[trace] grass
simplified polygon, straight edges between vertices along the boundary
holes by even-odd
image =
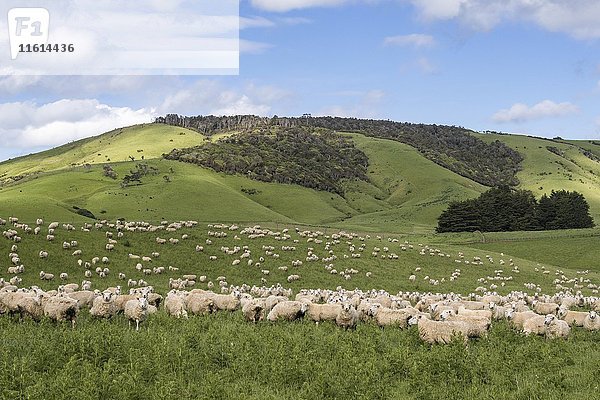
[[[522,188],[530,190],[538,197],[545,193],[549,193],[553,190],[559,190],[563,189],[582,193],[590,205],[590,213],[596,221],[600,221],[600,164],[584,156],[577,147],[567,143],[560,143],[547,140],[523,136],[513,135],[479,134],[480,138],[487,141],[500,140],[524,155],[523,170],[517,174]],[[547,150],[547,146],[555,147],[564,153],[562,157]],[[587,147],[594,146],[590,144],[585,145],[585,140],[578,144]]]
[[[75,397],[85,399],[116,398],[139,399],[194,398],[303,399],[352,399],[557,399],[572,396],[592,399],[598,389],[598,334],[575,329],[568,340],[549,341],[519,335],[502,323],[495,323],[488,337],[470,342],[466,348],[459,341],[447,346],[429,346],[420,341],[415,328],[403,330],[360,324],[355,331],[343,331],[329,322],[316,326],[308,322],[246,324],[239,312],[178,320],[167,317],[161,309],[135,332],[121,315],[110,321],[92,320],[84,310],[75,329],[45,320],[38,324],[0,315],[0,398],[10,399]],[[210,281],[223,274],[231,285],[261,285],[261,278],[267,278],[267,285],[280,283],[297,291],[302,288],[385,289],[392,293],[411,290],[469,293],[482,284],[478,280],[502,269],[515,278],[497,291],[524,290],[525,282],[537,282],[545,292],[553,293],[553,276],[534,271],[538,262],[531,257],[541,255],[544,249],[513,258],[521,271],[518,275],[498,263],[504,257],[492,249],[475,249],[472,245],[422,242],[409,240],[413,248],[401,249],[402,236],[344,238],[328,246],[338,258],[330,262],[339,270],[353,268],[360,271],[349,281],[326,271],[324,261],[305,262],[309,248],[322,258],[329,255],[326,243],[332,240],[332,229],[324,231],[319,244],[291,230],[291,238],[283,242],[271,236],[251,240],[238,230],[225,230],[227,237],[217,239],[208,232],[222,230],[201,225],[169,233],[126,232],[112,252],[105,251],[105,231],[82,232],[78,223],[74,232],[58,228],[54,242],[47,242],[44,235],[23,234],[17,250],[25,267],[22,286],[37,285],[48,291],[60,283],[39,281],[38,272],[69,273],[69,282],[81,282],[84,271],[70,250],[62,250],[62,241],[78,240],[84,262],[95,256],[110,258],[108,278],[91,277],[94,289],[125,283],[116,278],[120,271],[132,279],[145,278],[160,294],[168,291],[168,279],[187,274],[207,275]],[[148,255],[155,250],[161,254],[145,267],[176,266],[180,270],[147,276],[137,271],[128,254]],[[226,255],[220,248],[247,245],[255,262],[265,256],[261,266],[231,265],[240,255]],[[456,264],[459,251],[468,259],[489,254],[496,260],[479,265]],[[182,233],[190,236],[176,245],[157,245],[154,238],[181,237]],[[366,246],[360,259],[343,257],[350,254],[349,243]],[[421,255],[419,249],[428,244],[451,257]],[[400,256],[396,259],[370,256],[375,247]],[[600,281],[600,269],[596,263],[586,277],[596,284]],[[576,277],[576,265],[560,266],[568,277]],[[274,246],[280,258],[268,257],[263,246]],[[417,266],[422,267],[414,284],[407,279]],[[302,276],[298,282],[287,283],[286,278],[291,272]],[[462,272],[460,278],[450,283],[449,277],[458,267]],[[447,281],[435,287],[424,276]],[[2,237],[0,244],[6,251],[12,242]],[[38,258],[40,249],[49,251],[49,259]],[[292,260],[303,259],[303,266],[291,267]],[[296,251],[282,251],[281,245],[296,246]],[[195,252],[196,243],[204,246],[204,252]],[[575,246],[582,245],[566,241],[562,247]],[[284,272],[277,268],[284,265],[290,268]],[[261,269],[272,271],[263,276]]]
[[[419,341],[416,330],[380,329],[372,325],[360,325],[356,331],[344,331],[328,323],[316,326],[311,323],[248,324],[236,313],[191,318],[187,321],[179,321],[158,313],[138,332],[129,329],[121,316],[114,321],[93,321],[84,314],[75,330],[47,322],[36,324],[30,322],[18,323],[0,317],[3,344],[0,348],[0,396],[4,399],[36,398],[53,399],[73,398],[90,399],[164,399],[176,397],[182,399],[217,399],[236,398],[259,399],[500,399],[530,399],[597,398],[600,349],[597,345],[597,334],[577,330],[567,341],[546,341],[542,339],[521,337],[502,323],[495,324],[487,338],[471,342],[467,348],[458,342],[445,346],[428,346]]]

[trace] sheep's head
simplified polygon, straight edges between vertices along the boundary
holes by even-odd
[[[440,318],[442,321],[447,319],[453,315],[455,315],[454,314],[453,310],[445,310],[440,313]]]
[[[343,313],[344,312],[350,312],[353,307],[352,304],[348,303],[344,303],[342,306]]]
[[[508,320],[512,320],[514,317],[514,313],[515,313],[514,309],[514,305],[513,304],[513,308],[510,308],[505,311],[505,318]]]
[[[142,310],[146,310],[148,307],[148,299],[145,297],[141,297],[139,298],[138,299],[138,303],[140,307]]]
[[[497,306],[495,302],[493,301],[492,301],[488,304],[488,308],[491,310],[497,309],[496,308]]]
[[[596,311],[590,311],[589,313],[589,317],[591,320],[595,320],[596,319],[598,315]]]
[[[556,318],[557,317],[553,314],[548,314],[545,316],[544,323],[546,325],[550,325]]]
[[[374,303],[368,308],[366,314],[371,317],[373,317],[376,315],[378,311],[381,306],[382,305],[378,303]]]
[[[112,297],[112,293],[108,291],[103,293],[102,294],[104,303],[105,302],[110,302],[110,301]]]
[[[568,309],[564,307],[559,307],[557,311],[557,315],[560,317],[563,317],[567,315]]]

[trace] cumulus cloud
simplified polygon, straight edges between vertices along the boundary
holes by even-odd
[[[549,31],[566,33],[578,39],[587,39],[600,38],[600,3],[596,0],[572,0],[568,1],[560,0],[409,0],[416,8],[423,19],[430,20],[447,20],[456,19],[477,30],[487,30],[491,29],[503,21],[524,21],[531,22]]]
[[[575,113],[579,111],[578,107],[569,102],[557,103],[549,100],[545,100],[532,106],[521,103],[516,103],[508,109],[501,110],[494,114],[492,118],[495,122],[503,123],[514,122],[522,122],[549,117],[559,117]]]
[[[71,141],[99,134],[119,127],[142,123],[151,122],[156,114],[153,110],[145,109],[136,110],[126,107],[115,107],[102,103],[94,99],[65,99],[54,102],[40,105],[33,102],[17,102],[0,104],[0,142],[2,147],[23,149],[55,146]]]
[[[384,45],[389,46],[406,46],[418,48],[423,47],[429,47],[434,45],[435,41],[433,37],[429,35],[423,34],[418,34],[414,34],[402,35],[385,37],[384,41]]]
[[[177,91],[166,98],[158,109],[159,113],[176,113],[190,115],[206,114],[221,115],[252,114],[265,116],[270,114],[274,104],[278,104],[290,98],[293,95],[289,92],[273,86],[249,83],[240,88],[230,88],[226,87],[218,81],[212,80],[200,80],[190,86]]]

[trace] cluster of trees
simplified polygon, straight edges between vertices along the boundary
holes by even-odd
[[[589,213],[589,206],[583,195],[577,192],[571,192],[563,190],[551,192],[549,196],[544,194],[538,202],[531,191],[525,190],[515,190],[505,186],[491,189],[474,199],[451,203],[447,209],[439,216],[437,232],[465,232],[482,231],[487,232],[500,231],[540,230],[592,228],[595,223]]]
[[[325,130],[315,133],[313,129],[296,127],[292,128],[277,129],[274,134],[268,129],[259,129],[251,134],[242,134],[223,139],[215,143],[208,143],[202,146],[174,150],[163,156],[168,159],[192,163],[230,174],[242,174],[255,180],[288,184],[297,184],[305,187],[337,193],[343,195],[341,180],[360,180],[369,181],[366,175],[368,164],[368,158],[363,152],[355,148],[353,144],[341,136]]]
[[[125,175],[121,183],[121,187],[126,187],[131,185],[132,183],[137,182],[138,185],[142,183],[141,179],[147,175],[156,175],[160,172],[156,167],[150,166],[146,163],[139,163],[135,165],[135,169],[129,171],[129,174]]]
[[[413,146],[427,158],[450,170],[487,186],[516,186],[519,182],[515,174],[521,169],[522,155],[499,141],[487,143],[473,135],[471,130],[461,127],[437,125],[403,123],[386,120],[378,120],[331,117],[278,117],[268,118],[249,115],[220,117],[210,116],[185,117],[174,114],[170,114],[163,117],[156,118],[156,122],[194,129],[206,135],[211,135],[219,131],[238,130],[267,129],[271,127],[285,128],[302,126],[328,129],[334,131],[359,132],[369,136],[394,140]]]

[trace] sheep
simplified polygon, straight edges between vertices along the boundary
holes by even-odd
[[[185,304],[187,311],[193,315],[204,315],[216,312],[216,308],[213,299],[209,296],[207,296],[203,293],[190,293],[185,299]]]
[[[41,280],[53,280],[54,278],[54,274],[48,273],[43,272],[45,271],[40,271],[39,275]]]
[[[467,336],[471,338],[476,337],[482,337],[486,335],[489,329],[491,324],[491,320],[489,318],[481,316],[476,316],[457,314],[447,311],[446,311],[441,314],[441,321],[459,321],[463,322],[467,324],[469,328],[467,334]]]
[[[410,318],[409,325],[417,325],[420,339],[427,343],[432,344],[438,343],[443,344],[449,344],[455,336],[462,335],[465,345],[468,339],[468,333],[469,327],[464,323],[460,321],[433,321],[427,318],[426,314],[419,314]]]
[[[546,315],[547,314],[557,314],[559,309],[559,305],[555,303],[544,303],[537,300],[532,301],[533,310],[537,313]]]
[[[246,321],[255,323],[259,321],[264,320],[265,316],[264,312],[266,304],[266,300],[262,298],[255,298],[257,299],[252,299],[244,303],[242,307],[242,312]]]
[[[64,281],[68,279],[68,274],[64,272],[62,274],[61,272],[59,276],[60,280]]]
[[[82,291],[77,291],[69,293],[68,294],[69,297],[76,300],[78,305],[78,308],[81,309],[85,307],[87,308],[91,308],[96,297],[95,293],[89,290],[80,290]],[[82,285],[82,287],[84,286],[86,285]]]
[[[335,321],[338,326],[342,327],[347,330],[348,329],[355,329],[359,318],[358,313],[353,305],[349,303],[344,303],[341,308],[336,317]]]
[[[271,311],[267,314],[267,320],[274,322],[281,319],[291,321],[302,318],[308,309],[308,305],[306,303],[295,301],[283,301],[276,304]]]
[[[30,296],[32,295],[21,296],[17,303],[18,310],[22,319],[26,316],[30,317],[33,321],[39,322],[44,314],[44,309],[42,295],[41,293],[36,291],[34,296]]]
[[[545,335],[546,331],[545,320],[546,316],[542,315],[538,315],[530,317],[523,322],[523,332],[527,337],[531,334],[541,335]],[[547,314],[550,315],[552,314]]]
[[[394,309],[383,307],[378,303],[376,303],[371,305],[368,311],[368,315],[373,317],[379,327],[391,326],[395,325],[401,328],[407,328],[409,319],[419,313],[415,308]]]
[[[58,296],[53,296],[47,299],[44,306],[44,315],[52,320],[57,322],[64,321],[71,321],[72,327],[74,328],[76,323],[76,319],[79,312],[78,304],[77,300],[71,298],[65,295],[56,295]]]
[[[43,259],[46,258],[48,258],[48,254],[49,255],[47,251],[43,250],[42,249],[39,253],[39,257]]]
[[[544,321],[545,327],[545,336],[550,339],[559,338],[567,338],[570,333],[570,329],[569,324],[565,321],[559,319],[553,314],[547,314]]]
[[[147,298],[142,296],[136,299],[130,300],[125,304],[124,311],[125,315],[128,319],[130,328],[131,326],[131,322],[135,320],[136,326],[136,331],[139,331],[139,324],[147,319],[149,314],[149,306]]]
[[[281,302],[288,301],[289,299],[288,297],[284,296],[269,295],[265,300],[265,312],[268,316],[268,314],[275,306],[277,304]]]
[[[167,315],[174,316],[179,319],[179,318],[183,318],[188,319],[188,314],[186,308],[185,299],[183,294],[179,294],[176,290],[171,290],[167,295],[165,301],[165,310]]]
[[[507,309],[505,313],[506,319],[510,321],[511,325],[518,330],[522,330],[524,323],[527,319],[532,318],[538,316],[535,312],[531,311],[518,312],[511,309]]]
[[[339,304],[318,304],[310,302],[307,302],[308,308],[305,316],[311,320],[317,323],[317,324],[322,321],[335,321],[340,312],[343,306]],[[297,294],[296,301],[300,301],[304,302]]]
[[[557,314],[560,319],[565,321],[568,323],[566,324],[582,327],[585,319],[588,315],[588,313],[584,312],[572,311],[562,306],[560,306]]]
[[[108,319],[117,314],[118,309],[117,308],[114,301],[114,297],[113,293],[109,291],[104,291],[101,296],[94,297],[92,306],[90,310],[91,315],[97,318],[101,318]]]
[[[600,318],[598,318],[598,313],[595,311],[590,311],[584,321],[583,324],[584,329],[592,331],[596,331],[600,330]]]

